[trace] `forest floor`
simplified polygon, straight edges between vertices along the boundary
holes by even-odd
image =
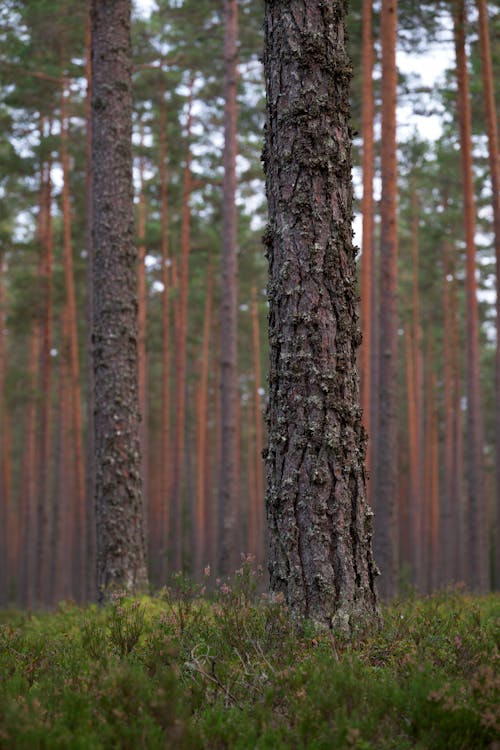
[[[381,630],[351,638],[306,628],[299,632],[292,627],[284,604],[257,594],[257,576],[246,563],[231,582],[218,582],[210,592],[178,575],[159,595],[135,600],[117,594],[105,609],[62,604],[56,613],[30,614],[12,611],[0,612],[0,748],[7,750],[128,748],[132,749],[201,748],[315,749],[403,750],[407,748],[463,750],[500,749],[500,595],[478,597],[455,590],[423,598],[412,595],[383,609]]]

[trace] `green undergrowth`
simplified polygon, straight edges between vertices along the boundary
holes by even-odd
[[[0,613],[0,748],[95,750],[102,748],[206,748],[313,749],[404,750],[408,748],[463,750],[500,749],[500,679],[498,637],[500,630],[500,598],[496,595],[476,597],[455,590],[425,598],[409,598],[384,609],[382,629],[356,640],[306,627],[299,633],[291,625],[285,604],[257,595],[257,577],[247,560],[231,582],[214,583],[209,594],[179,575],[159,595],[135,601],[117,593],[106,609],[62,604],[55,614]]]

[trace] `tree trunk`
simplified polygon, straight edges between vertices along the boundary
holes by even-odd
[[[265,40],[264,63],[267,93],[267,118],[264,160],[270,221],[265,235],[270,264],[269,295],[270,356],[266,501],[270,540],[270,583],[272,592],[282,592],[296,621],[306,617],[323,626],[349,631],[376,617],[375,567],[371,551],[371,512],[367,506],[364,463],[365,435],[361,420],[356,355],[361,336],[358,324],[355,255],[352,240],[351,142],[349,128],[349,94],[351,66],[345,51],[345,0],[293,0],[283,5],[267,0],[265,14]]]
[[[92,136],[94,289],[94,331],[95,404],[97,571],[99,597],[104,600],[115,587],[131,591],[147,586],[142,493],[137,372],[137,256],[134,238],[131,134],[132,112],[131,72],[130,0],[116,0],[112,3],[92,0],[92,86],[93,132]]]
[[[160,503],[160,546],[159,550],[160,560],[160,575],[163,581],[167,570],[167,561],[170,526],[170,501],[172,462],[170,446],[170,309],[169,286],[169,264],[167,168],[167,117],[165,95],[163,95],[160,107],[160,180],[161,202],[161,251],[162,265],[161,280],[163,285],[162,298],[162,416],[160,428],[161,432],[161,475],[159,499]]]
[[[265,547],[264,543],[265,537],[264,510],[264,468],[262,450],[263,452],[263,418],[261,404],[261,371],[260,348],[260,332],[256,290],[255,285],[252,289],[252,305],[251,309],[252,319],[254,386],[254,398],[255,448],[255,537],[256,541],[255,548],[248,550],[255,554],[258,563],[263,564],[265,557]]]
[[[207,562],[206,558],[207,544],[207,536],[206,532],[208,511],[206,499],[206,471],[208,424],[208,389],[210,336],[212,320],[213,288],[213,268],[210,264],[208,278],[203,323],[203,331],[201,361],[201,368],[199,384],[197,408],[197,476],[196,535],[196,546],[194,572],[196,578],[200,577],[203,565]]]
[[[66,97],[67,85],[64,79],[61,97],[61,163],[63,174],[62,201],[63,223],[63,257],[68,323],[69,346],[71,381],[71,394],[73,437],[75,460],[76,525],[75,534],[75,594],[80,601],[84,598],[86,590],[86,570],[85,557],[86,553],[85,536],[86,531],[85,516],[85,481],[83,435],[83,426],[78,345],[77,315],[73,263],[73,256],[71,232],[71,209],[69,177],[68,130],[66,111]]]
[[[371,342],[372,288],[374,236],[374,213],[373,190],[374,162],[374,121],[375,113],[372,75],[373,71],[374,57],[372,31],[372,0],[363,0],[362,33],[363,56],[362,61],[362,131],[363,143],[362,166],[363,173],[362,224],[361,294],[361,327],[363,339],[360,351],[361,389],[361,404],[363,412],[363,422],[368,435],[366,466],[369,475],[371,471],[371,414],[370,404],[371,398]]]
[[[237,427],[238,395],[237,351],[237,221],[236,188],[237,122],[237,61],[238,15],[237,0],[225,0],[225,33],[224,50],[225,86],[224,137],[223,223],[222,236],[222,281],[220,331],[221,341],[221,441],[222,451],[219,486],[219,570],[225,576],[235,569],[238,561],[236,556],[241,542],[238,536],[239,495],[237,478],[238,474]]]
[[[137,343],[138,353],[138,394],[140,417],[139,435],[141,454],[141,471],[143,483],[143,496],[146,514],[148,507],[149,488],[148,477],[148,425],[147,402],[147,350],[146,346],[147,336],[147,289],[145,260],[146,256],[146,229],[147,211],[144,180],[144,160],[141,155],[139,168],[140,176],[140,190],[138,212],[137,236],[138,246],[137,284],[138,296],[138,313],[137,317],[138,333]]]
[[[496,303],[497,336],[496,359],[496,513],[495,558],[494,574],[495,578],[495,588],[500,590],[500,168],[497,119],[493,85],[493,76],[490,39],[487,6],[486,0],[476,0],[479,13],[479,48],[481,60],[484,106],[486,114],[492,194],[496,262],[496,286],[497,290]]]
[[[465,0],[454,0],[453,10],[458,92],[457,106],[459,119],[464,209],[464,223],[466,247],[466,335],[467,423],[466,460],[467,482],[467,521],[468,536],[465,554],[469,561],[469,582],[474,591],[486,591],[488,584],[488,542],[485,526],[485,494],[483,466],[483,424],[480,397],[479,374],[479,327],[476,274],[475,209],[471,144],[471,118],[468,77],[465,47]]]
[[[7,441],[6,437],[7,415],[7,404],[5,396],[5,375],[6,371],[5,362],[4,335],[6,315],[5,310],[5,282],[7,266],[5,259],[0,256],[0,608],[4,608],[8,605],[10,580],[9,574],[10,570],[9,560],[11,547],[11,541],[8,534],[11,511],[10,503],[11,501],[7,478]]]
[[[86,71],[87,87],[85,108],[86,112],[85,177],[86,187],[85,206],[86,210],[85,225],[86,260],[86,307],[85,311],[87,328],[86,345],[86,378],[87,382],[86,403],[86,530],[86,591],[88,600],[93,601],[96,596],[96,567],[95,510],[94,506],[95,490],[95,434],[94,420],[95,398],[93,351],[92,341],[93,319],[93,256],[92,233],[92,95],[91,68],[91,29],[90,0],[87,0],[86,55]]]
[[[186,159],[184,173],[181,239],[181,252],[179,274],[179,290],[176,347],[176,397],[175,450],[173,478],[172,505],[172,516],[171,523],[174,534],[173,539],[173,565],[175,571],[181,571],[183,563],[183,486],[185,451],[186,384],[187,320],[191,215],[189,202],[192,188],[191,161],[191,145],[193,90],[195,81],[191,80],[188,106]]]
[[[381,18],[382,40],[382,139],[381,162],[382,193],[381,204],[380,352],[379,413],[377,439],[378,443],[375,487],[376,505],[374,548],[376,560],[382,571],[379,590],[384,599],[389,600],[397,594],[398,584],[397,493],[397,403],[398,399],[397,362],[398,327],[397,304],[397,258],[398,250],[397,211],[396,96],[397,92],[396,42],[397,22],[397,0],[382,0]]]

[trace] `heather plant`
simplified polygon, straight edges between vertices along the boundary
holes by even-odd
[[[417,750],[497,750],[500,739],[499,650],[500,598],[496,595],[476,598],[456,589],[424,598],[413,595],[383,610],[381,629],[352,638],[329,631],[317,631],[307,623],[300,630],[293,626],[285,602],[259,593],[261,573],[247,557],[232,579],[213,581],[208,571],[202,584],[178,578],[156,596],[137,601],[118,594],[105,608],[62,605],[57,613],[26,616],[19,613],[3,613],[0,623],[0,750],[43,748],[218,748],[298,749]]]

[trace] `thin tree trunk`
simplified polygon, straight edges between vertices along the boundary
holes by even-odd
[[[220,467],[219,496],[219,569],[223,575],[230,573],[237,565],[237,554],[240,543],[238,535],[238,502],[239,498],[237,477],[238,473],[237,430],[238,393],[237,350],[237,222],[236,189],[237,121],[237,65],[238,13],[237,0],[225,0],[224,83],[225,108],[224,113],[224,169],[223,192],[222,265],[221,316],[220,330],[221,340],[221,433],[222,454]]]
[[[26,408],[21,477],[21,492],[20,505],[22,517],[21,572],[20,576],[22,593],[21,600],[24,608],[32,609],[39,601],[37,585],[38,543],[39,525],[37,521],[36,492],[36,476],[35,472],[37,452],[36,447],[36,394],[38,370],[37,366],[40,336],[40,328],[39,321],[34,319],[28,347],[28,359],[27,370],[29,391]]]
[[[174,534],[173,539],[173,564],[175,572],[182,570],[183,562],[183,474],[185,455],[186,386],[187,323],[191,213],[189,204],[192,187],[191,162],[191,145],[193,90],[195,81],[191,80],[188,108],[187,131],[187,146],[184,173],[181,237],[181,252],[179,272],[178,320],[176,350],[176,396],[175,447],[172,500],[172,516],[171,523]]]
[[[5,258],[0,256],[0,608],[6,608],[9,599],[10,575],[9,559],[11,552],[11,541],[8,535],[11,510],[10,505],[11,501],[7,477],[7,441],[6,437],[7,417],[7,401],[5,395],[5,384],[6,362],[4,343],[4,335],[6,315],[5,310],[5,284],[7,265]]]
[[[167,142],[167,116],[165,95],[163,94],[160,106],[160,180],[161,202],[161,250],[162,266],[161,279],[163,286],[162,299],[162,416],[160,428],[161,432],[161,476],[159,500],[160,504],[160,575],[163,580],[167,572],[168,546],[170,531],[170,504],[172,461],[170,446],[170,309],[169,286],[169,261],[168,221]]]
[[[493,75],[487,5],[486,0],[476,0],[479,16],[479,49],[481,60],[484,105],[486,116],[491,181],[496,263],[496,285],[497,289],[496,304],[497,336],[496,359],[496,531],[494,543],[495,547],[495,588],[500,590],[500,167],[497,118],[493,84]]]
[[[71,232],[71,207],[69,177],[68,131],[67,111],[66,109],[68,84],[64,78],[61,96],[61,163],[63,175],[62,200],[63,226],[63,260],[67,308],[71,381],[71,394],[73,437],[75,460],[76,525],[74,555],[76,577],[74,587],[75,595],[79,601],[85,597],[86,589],[86,525],[85,480],[83,434],[83,419],[82,412],[78,342],[77,314],[73,262],[73,256]]]
[[[412,518],[411,522],[414,581],[418,588],[424,588],[422,533],[424,458],[424,438],[423,379],[422,327],[420,309],[419,268],[419,201],[416,187],[413,183],[411,200],[412,206],[411,231],[412,265],[412,306],[413,352],[412,356],[414,372],[413,376],[414,382],[415,433],[414,480],[412,503]]]
[[[75,535],[76,516],[75,471],[75,456],[72,447],[72,392],[69,343],[70,338],[68,308],[66,304],[62,313],[61,336],[62,344],[59,359],[58,409],[56,447],[56,475],[55,498],[51,527],[52,531],[51,590],[51,601],[55,603],[68,598],[74,594],[75,571],[74,547],[76,542]]]
[[[479,377],[479,325],[476,276],[475,209],[471,144],[471,115],[465,43],[465,0],[454,0],[453,8],[458,94],[457,106],[459,119],[464,210],[464,223],[466,246],[466,320],[467,334],[466,338],[467,368],[467,431],[466,454],[467,478],[467,519],[468,536],[465,554],[469,561],[469,583],[475,591],[485,591],[488,586],[488,542],[485,526],[485,496],[483,460],[483,425],[481,409]]]
[[[139,432],[139,409],[137,387],[137,255],[134,238],[131,131],[132,119],[130,0],[116,0],[112,3],[92,0],[92,78],[93,134],[92,145],[94,262],[93,266],[95,402],[97,572],[99,596],[105,600],[115,587],[133,591],[147,586]]]
[[[86,207],[85,226],[86,261],[86,307],[85,311],[87,331],[86,342],[86,378],[87,382],[86,403],[86,526],[86,593],[88,601],[93,601],[96,596],[96,550],[95,527],[95,428],[94,424],[95,392],[92,336],[93,324],[93,274],[92,209],[93,194],[92,181],[92,119],[91,30],[90,0],[87,0],[86,55],[86,78],[87,82],[86,101],[86,126],[85,163]]]
[[[460,369],[460,354],[457,293],[457,281],[454,269],[453,274],[451,293],[451,330],[452,350],[451,354],[452,364],[452,402],[453,424],[452,430],[453,436],[453,459],[450,492],[452,496],[454,505],[452,538],[453,542],[453,569],[455,581],[465,580],[466,562],[464,552],[465,524],[464,507],[464,475],[462,399]]]
[[[252,290],[252,304],[251,308],[252,322],[253,357],[254,383],[254,413],[255,435],[255,509],[254,513],[255,521],[255,547],[249,550],[256,555],[256,559],[259,564],[264,563],[265,553],[265,547],[264,543],[265,537],[264,508],[264,489],[263,436],[263,417],[261,405],[261,369],[260,346],[260,331],[256,289],[253,285]]]
[[[363,339],[360,349],[361,403],[363,411],[363,422],[369,438],[367,445],[366,467],[369,475],[372,467],[371,456],[372,451],[370,409],[371,393],[371,329],[373,273],[374,223],[373,179],[374,175],[374,136],[373,132],[375,112],[373,86],[373,74],[374,56],[372,30],[372,0],[363,0],[362,31],[362,126],[363,148],[362,162],[363,178],[363,197],[361,205],[362,217],[361,299],[361,327]]]
[[[454,431],[454,396],[453,363],[453,332],[452,285],[453,279],[451,253],[450,247],[447,243],[444,248],[443,289],[443,306],[444,328],[443,340],[444,358],[443,366],[444,432],[444,480],[442,510],[440,521],[440,551],[441,585],[448,585],[457,580],[456,573],[454,569],[454,548],[456,544],[456,528],[454,518],[457,512],[453,473],[454,469],[453,455],[455,438]]]
[[[419,460],[418,451],[419,433],[418,424],[420,417],[417,410],[416,395],[415,365],[414,358],[415,350],[412,332],[412,326],[408,324],[405,329],[405,341],[407,392],[408,430],[408,448],[409,482],[410,528],[411,533],[410,546],[410,557],[413,578],[416,578],[415,566],[417,558],[417,552],[415,547],[420,547],[420,535],[415,528],[415,518],[418,517],[420,528],[420,513],[416,514],[416,507],[418,502],[417,490],[419,478]]]
[[[45,216],[43,223],[42,256],[40,267],[40,276],[42,299],[42,316],[40,326],[41,339],[40,358],[40,385],[41,395],[38,419],[38,436],[39,442],[37,479],[38,491],[39,553],[38,578],[38,585],[40,596],[40,602],[46,604],[48,600],[49,558],[51,554],[50,538],[51,500],[51,437],[52,423],[51,419],[52,405],[51,383],[52,379],[52,318],[53,312],[52,291],[53,240],[51,203],[52,205],[51,161],[43,169],[43,209]]]
[[[146,348],[147,334],[147,292],[145,259],[146,255],[146,229],[147,211],[144,180],[144,160],[141,155],[139,168],[140,176],[140,190],[138,212],[138,255],[137,278],[138,300],[138,313],[137,317],[138,333],[137,345],[138,349],[138,394],[140,417],[139,435],[141,451],[141,470],[143,482],[143,497],[145,510],[149,507],[148,478],[148,452],[147,448],[148,436],[147,389],[147,352]]]
[[[264,64],[267,94],[267,119],[264,161],[270,221],[265,234],[270,266],[269,293],[270,356],[266,503],[270,541],[270,591],[283,594],[295,620],[307,618],[325,627],[350,631],[363,622],[376,620],[375,566],[371,554],[371,512],[367,506],[364,463],[365,435],[362,423],[356,358],[360,337],[358,324],[355,257],[352,240],[351,146],[349,132],[349,88],[352,69],[345,50],[345,1],[297,0],[278,4],[266,1]]]
[[[397,346],[398,342],[397,291],[397,265],[398,245],[397,222],[398,206],[397,183],[396,120],[397,75],[396,58],[397,0],[382,0],[381,18],[382,40],[382,138],[381,167],[382,187],[381,210],[380,347],[379,413],[377,439],[378,443],[376,474],[376,506],[374,547],[375,559],[382,572],[379,590],[384,599],[389,600],[397,594],[398,586],[397,493]]]
[[[213,289],[213,268],[210,264],[208,276],[205,304],[202,340],[201,367],[198,396],[197,421],[197,479],[196,536],[197,540],[194,571],[196,577],[200,577],[202,566],[206,563],[207,541],[207,522],[208,510],[206,498],[206,471],[208,424],[208,389],[210,336],[212,323]]]

